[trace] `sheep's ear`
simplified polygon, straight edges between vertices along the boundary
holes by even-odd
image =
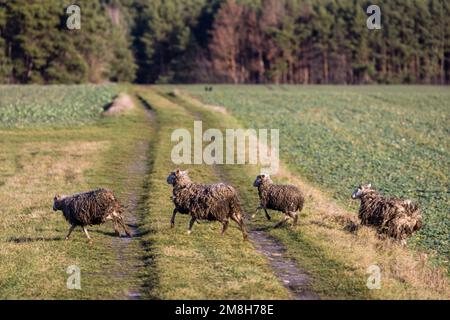
[[[266,176],[265,174],[261,174],[260,176],[263,180]]]
[[[186,170],[182,172],[184,173],[182,174],[187,175],[189,172],[189,170]]]
[[[175,172],[177,175],[180,174],[180,170],[178,167],[175,171]]]

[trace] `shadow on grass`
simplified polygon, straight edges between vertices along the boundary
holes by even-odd
[[[121,234],[122,234],[121,238],[139,238],[143,236],[147,235],[151,232],[147,230],[143,231],[142,231],[138,229],[137,228],[136,233],[133,234],[132,237],[124,236],[124,232],[122,230]],[[94,233],[101,234],[107,236],[114,237],[118,237],[114,231],[110,231],[94,230],[89,230],[89,232]],[[132,225],[128,225],[129,227]]]
[[[20,243],[38,242],[42,241],[47,242],[57,241],[61,241],[65,238],[61,237],[34,237],[36,238],[28,237],[12,237],[8,239],[7,242]]]

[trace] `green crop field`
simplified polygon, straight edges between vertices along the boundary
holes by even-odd
[[[44,86],[31,85],[29,86],[0,86],[0,127],[31,127],[44,126],[60,127],[70,125],[91,124],[97,121],[104,109],[116,94],[118,89],[116,85],[82,85],[66,86],[62,85]]]
[[[349,200],[352,190],[360,183],[371,183],[382,192],[388,195],[412,198],[420,202],[425,218],[425,226],[410,242],[438,252],[444,262],[448,262],[450,251],[450,92],[447,87],[404,86],[354,87],[246,86],[215,86],[213,92],[205,92],[204,86],[181,86],[182,89],[208,104],[224,106],[248,128],[280,128],[280,149],[281,158],[291,170],[303,176],[323,189],[328,191],[343,204],[356,211],[358,204]]]

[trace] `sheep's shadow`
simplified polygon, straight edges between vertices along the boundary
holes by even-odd
[[[8,239],[7,238],[7,242],[19,243],[37,242],[41,242],[41,241],[45,242],[62,241],[63,239],[63,237],[34,237],[36,238],[28,237],[12,237]]]
[[[141,232],[138,226],[130,224],[126,224],[129,228],[133,228],[134,230],[134,234],[132,231],[132,238],[140,238],[150,233],[150,231],[146,230]],[[114,231],[108,231],[98,230],[92,229],[94,230],[89,230],[90,233],[94,233],[99,234],[106,236],[113,237],[113,238],[118,237]],[[123,232],[121,232],[122,234],[121,238],[125,238],[125,236],[123,234]]]
[[[251,229],[251,231],[268,231],[274,228],[273,226],[262,226],[260,227],[256,227]]]
[[[89,230],[88,229],[89,233],[94,233],[103,235],[115,238],[116,237],[117,237],[116,233],[114,231],[110,231],[94,230]]]
[[[315,225],[326,229],[333,229],[333,227],[328,224],[321,221],[315,220],[314,220],[310,222],[311,225]]]

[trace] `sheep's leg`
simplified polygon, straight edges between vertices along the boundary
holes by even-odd
[[[121,237],[120,230],[119,232],[118,224],[115,218],[113,221],[113,225],[116,236]]]
[[[132,235],[129,229],[123,221],[122,221],[121,225],[125,232],[128,237],[132,237]]]
[[[196,220],[196,218],[192,217],[189,223],[188,234],[191,234],[192,230],[192,228]]]
[[[255,218],[256,214],[263,208],[261,205],[258,207],[257,207],[254,213],[251,217],[252,219]]]
[[[256,214],[262,209],[264,209],[266,217],[270,222],[271,218],[270,215],[269,215],[267,210],[264,206],[260,205],[260,206],[256,208],[255,212],[251,217],[252,219],[255,218]]]
[[[117,220],[117,222],[122,228],[125,232],[128,237],[131,237],[131,233],[130,231],[124,222],[122,217],[118,217]]]
[[[289,218],[289,217],[286,213],[284,217],[284,218],[273,227],[276,228],[277,228],[284,224]]]
[[[75,229],[76,225],[71,225],[71,226],[66,237],[64,238],[67,240],[69,240],[71,234],[74,229]]]
[[[223,222],[223,228],[221,233],[222,237],[225,233],[228,227],[229,221],[227,220]]]
[[[173,211],[172,217],[170,223],[171,221],[171,227],[172,229],[175,225],[175,218],[178,211],[175,207],[175,209]]]
[[[295,227],[298,223],[298,215],[299,213],[297,212],[292,213],[294,214],[294,219],[293,224]]]
[[[248,233],[245,226],[244,222],[241,216],[239,215],[233,214],[231,217],[233,221],[235,221],[239,226],[242,232],[244,240],[247,240],[248,238]]]
[[[86,235],[88,239],[90,244],[92,244],[92,240],[87,230],[86,226],[84,226],[82,227],[84,232]]]
[[[293,225],[295,226],[297,225],[298,217],[297,212],[288,212],[287,215],[293,219]]]
[[[265,214],[268,221],[269,220],[270,222],[271,218],[270,215],[268,213],[267,209],[264,207]]]

